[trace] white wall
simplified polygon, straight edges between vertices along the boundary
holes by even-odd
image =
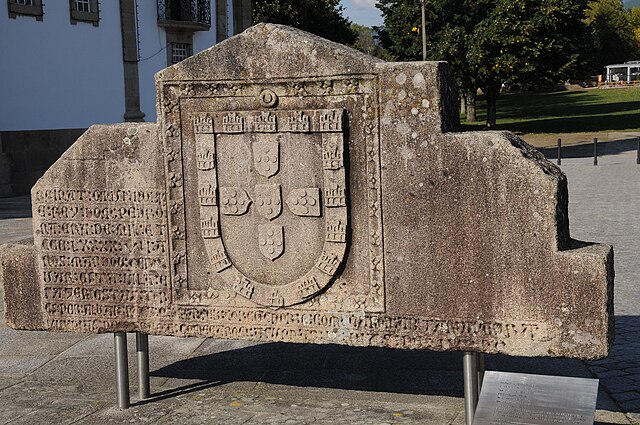
[[[140,61],[138,65],[139,78],[141,111],[146,114],[144,120],[148,122],[154,122],[156,118],[155,102],[156,98],[154,78],[154,74],[167,66],[166,37],[164,30],[157,25],[157,8],[156,1],[142,0],[138,0],[137,4],[138,10],[138,25],[140,56]]]
[[[100,0],[100,22],[98,27],[82,22],[72,26],[69,15],[69,4],[67,0],[50,0],[45,2],[43,22],[28,16],[19,16],[15,19],[8,19],[7,2],[0,0],[0,131],[76,128],[83,128],[98,123],[124,122],[124,87],[119,2],[115,0]],[[155,0],[138,0],[138,26],[140,54],[139,73],[141,109],[145,114],[145,121],[152,122],[156,120],[154,74],[167,66],[166,38],[164,30],[157,25],[157,5]],[[211,0],[212,27],[208,30],[193,33],[193,54],[213,46],[216,42],[215,0]],[[228,32],[232,34],[232,0],[220,0],[228,3]]]
[[[154,74],[167,67],[166,36],[164,30],[157,25],[157,7],[155,1],[147,0],[138,0],[140,57],[139,68],[140,94],[141,109],[145,116],[145,121],[152,122],[156,120],[156,95],[154,79]],[[211,21],[212,25],[209,31],[198,31],[193,34],[193,53],[195,54],[216,44],[216,31],[215,0],[211,0]],[[228,16],[231,22],[232,14]]]
[[[6,0],[0,3],[0,130],[58,129],[63,128],[83,128],[95,123],[110,123],[123,121],[124,107],[124,92],[122,50],[120,27],[119,2],[114,0],[104,0],[100,2],[100,22],[97,28],[90,23],[78,22],[75,26],[70,23],[69,1],[50,0],[45,2],[43,21],[38,21],[33,17],[19,15],[16,19],[9,19]]]

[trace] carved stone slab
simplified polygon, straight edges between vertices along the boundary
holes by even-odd
[[[4,285],[20,285],[5,291],[8,323],[15,328],[92,332],[141,331],[153,334],[452,350],[476,350],[490,353],[591,358],[607,355],[612,335],[613,257],[611,247],[574,241],[568,236],[566,176],[525,143],[508,133],[451,133],[457,122],[457,97],[446,63],[385,63],[348,48],[287,27],[262,24],[157,74],[159,123],[91,127],[32,189],[35,247],[17,257],[12,247],[1,250]],[[20,284],[16,273],[36,277]]]

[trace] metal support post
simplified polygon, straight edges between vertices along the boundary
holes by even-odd
[[[485,370],[485,358],[484,353],[477,353],[478,361],[478,374],[477,372],[478,380],[478,400],[479,398],[481,393],[484,376]]]
[[[476,407],[478,402],[478,355],[474,352],[464,352],[463,357],[464,398],[465,402],[465,421],[466,425],[472,425]]]
[[[561,165],[561,138],[558,138],[557,141],[557,165]]]
[[[421,7],[422,29],[422,60],[426,62],[426,20],[425,1],[427,0],[421,0]]]
[[[640,137],[637,137],[637,164],[640,164]]]
[[[150,397],[149,359],[148,335],[140,332],[136,332],[136,346],[138,369],[138,380],[139,398],[142,400],[146,399]]]
[[[128,368],[127,339],[126,333],[121,332],[114,333],[115,350],[116,382],[118,406],[121,409],[128,409],[130,405],[129,385]]]
[[[598,150],[597,146],[598,140],[599,139],[595,138],[593,140],[593,150],[594,148],[593,155],[593,162],[594,166],[597,166],[598,164]]]

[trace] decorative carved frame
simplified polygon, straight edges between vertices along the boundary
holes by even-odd
[[[382,232],[380,172],[380,152],[378,99],[379,87],[377,76],[373,75],[356,76],[339,76],[281,81],[259,81],[248,83],[241,81],[210,82],[202,81],[164,82],[159,85],[161,133],[165,158],[167,201],[169,208],[168,226],[170,237],[170,256],[174,263],[171,272],[171,297],[181,305],[211,305],[207,297],[207,291],[189,289],[187,285],[188,280],[187,257],[185,198],[183,183],[183,154],[181,124],[185,122],[181,107],[181,101],[190,98],[254,97],[259,98],[265,90],[273,90],[277,96],[305,97],[314,96],[364,96],[363,100],[367,123],[364,130],[367,167],[366,171],[368,184],[367,191],[369,267],[367,294],[345,293],[339,310],[354,311],[383,312],[385,307],[384,298],[384,262]],[[329,302],[323,293],[298,307],[315,309],[336,308],[335,302]]]

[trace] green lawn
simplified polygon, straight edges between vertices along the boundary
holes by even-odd
[[[628,131],[640,131],[640,88],[627,88],[625,89],[595,89],[564,91],[544,93],[504,93],[499,96],[497,108],[497,121],[498,129],[509,130],[519,134],[544,133],[549,134],[587,132]],[[486,104],[483,97],[480,97],[477,106],[477,123],[466,123],[463,118],[463,130],[476,130],[484,127],[486,119]]]

